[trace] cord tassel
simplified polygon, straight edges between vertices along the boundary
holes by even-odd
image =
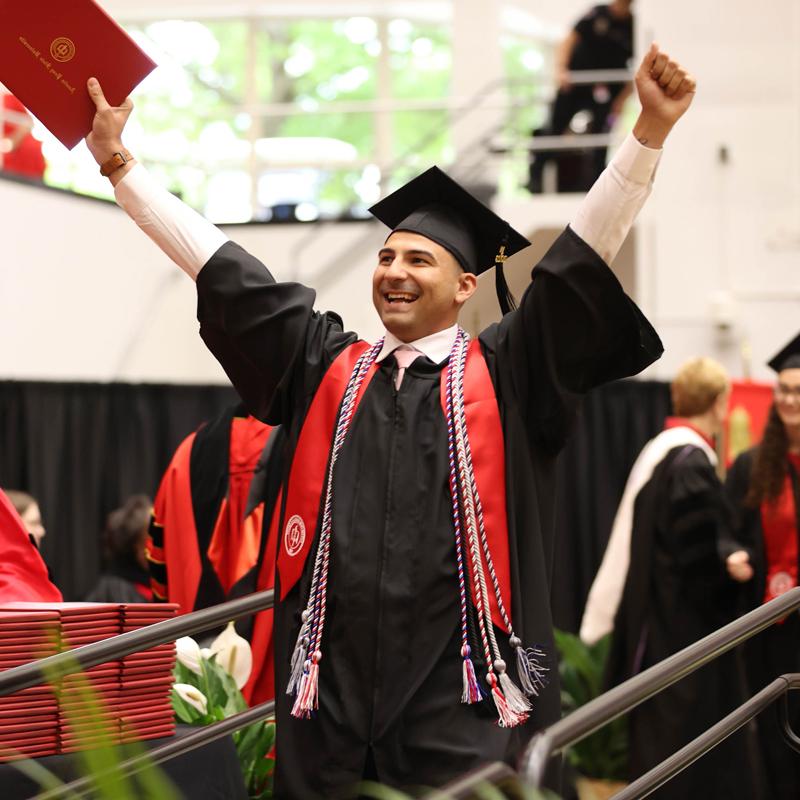
[[[517,660],[517,669],[521,687],[527,696],[538,696],[547,684],[547,675],[549,668],[542,663],[546,656],[543,650],[536,647],[526,649],[520,644],[515,647]]]
[[[314,660],[317,655],[316,653],[310,662],[306,662],[307,668],[303,675],[295,702],[291,712],[292,716],[301,719],[307,719],[311,717],[313,711],[317,710],[318,706],[318,691],[319,669],[318,662]]]
[[[494,675],[490,673],[492,689],[492,695],[499,717],[499,726],[505,728],[515,727],[525,722],[529,714],[516,712],[509,707],[508,703],[501,690]]]
[[[525,695],[515,684],[506,672],[499,673],[499,683],[509,708],[514,713],[526,715],[532,710],[532,706]]]
[[[290,665],[290,678],[287,687],[286,693],[293,696],[299,689],[304,672],[305,663],[307,659],[307,646],[308,640],[303,629],[301,629],[301,633],[295,646]]]
[[[480,702],[483,698],[476,676],[473,663],[468,652],[463,659],[462,676],[463,688],[461,702],[468,704]]]

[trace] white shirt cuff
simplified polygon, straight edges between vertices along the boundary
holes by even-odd
[[[626,179],[637,184],[650,184],[654,178],[657,166],[660,160],[663,150],[646,147],[637,140],[632,133],[629,133],[624,140],[613,157],[611,164]]]
[[[117,202],[158,247],[194,280],[204,265],[228,239],[219,229],[157,183],[142,165],[137,163],[115,187],[115,197]]]

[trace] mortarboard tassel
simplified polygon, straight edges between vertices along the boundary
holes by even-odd
[[[495,258],[495,286],[497,298],[503,315],[504,315],[517,308],[516,301],[507,284],[504,273],[504,263],[507,258],[505,252],[506,246],[505,240]]]

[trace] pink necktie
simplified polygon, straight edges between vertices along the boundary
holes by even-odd
[[[422,353],[407,345],[402,345],[393,352],[398,366],[397,372],[395,376],[395,387],[399,390],[406,368]]]

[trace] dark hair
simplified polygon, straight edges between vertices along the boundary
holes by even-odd
[[[135,559],[138,545],[147,533],[152,507],[152,501],[146,494],[131,495],[121,507],[111,512],[107,518],[104,534],[106,556],[110,561],[119,560]]]
[[[789,443],[785,428],[773,403],[770,409],[768,419],[762,439],[756,451],[748,492],[745,498],[745,505],[752,508],[758,508],[764,501],[775,502],[782,492],[787,471],[787,458]]]

